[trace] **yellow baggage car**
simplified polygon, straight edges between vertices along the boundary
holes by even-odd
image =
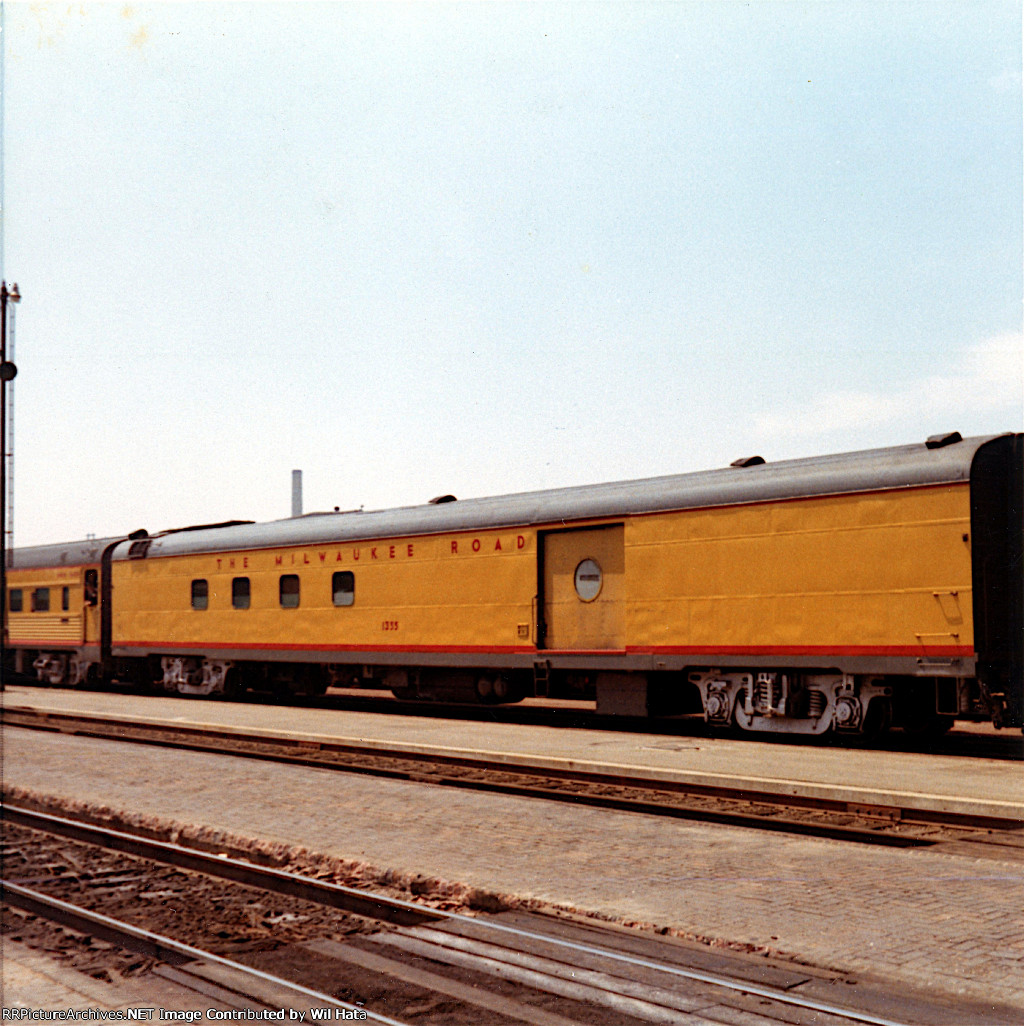
[[[18,550],[8,577],[9,644],[18,666],[53,684],[76,685],[116,678],[188,695],[238,694],[248,689],[317,694],[333,684],[381,683],[407,698],[500,702],[535,695],[595,698],[600,712],[642,716],[702,712],[708,723],[754,731],[874,733],[891,725],[920,731],[943,731],[958,717],[992,719],[997,725],[1022,725],[1022,534],[1024,434],[963,439],[954,432],[908,446],[772,463],[753,457],[721,469],[650,479],[459,501],[448,495],[421,506],[378,511],[313,514],[265,524],[241,522]]]

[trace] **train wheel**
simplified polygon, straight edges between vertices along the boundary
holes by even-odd
[[[507,677],[500,675],[485,675],[479,677],[475,683],[475,694],[478,701],[484,704],[498,704],[510,701],[512,693],[512,685]]]

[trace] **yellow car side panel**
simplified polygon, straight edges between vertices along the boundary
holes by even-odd
[[[484,647],[499,650],[528,646],[536,572],[533,536],[524,532],[483,532],[472,535],[445,536],[308,548],[147,559],[114,563],[113,645],[153,647],[296,648],[422,650]],[[332,597],[332,575],[341,570],[355,575],[354,605],[334,607]],[[299,608],[282,608],[279,599],[280,577],[288,573],[300,577]],[[249,577],[252,599],[249,609],[232,608],[232,579]],[[191,581],[206,578],[210,590],[207,610],[191,609]]]
[[[819,498],[761,505],[717,508],[631,520],[627,534],[628,632],[631,646],[642,648],[674,647],[742,650],[831,649],[838,651],[884,650],[894,654],[940,654],[967,654],[973,647],[969,493],[966,485]]]

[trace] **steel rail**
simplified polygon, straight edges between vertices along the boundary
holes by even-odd
[[[1021,831],[1024,819],[866,802],[638,776],[579,768],[529,764],[475,755],[446,754],[398,747],[394,750],[349,742],[266,733],[248,734],[238,730],[77,713],[54,712],[23,707],[9,707],[1,711],[4,725],[188,750],[399,779],[420,779],[414,770],[372,764],[391,759],[407,763],[606,786],[613,786],[649,792],[722,800],[738,804],[858,816],[880,823],[947,827],[960,830]],[[928,847],[940,842],[933,839],[912,837],[855,826],[817,823],[733,810],[693,809],[613,796],[560,791],[549,787],[431,775],[428,782],[458,787],[735,825],[897,847]],[[364,764],[332,763],[309,755],[313,752],[366,759]],[[224,749],[217,741],[263,746],[277,751],[253,751],[242,748]],[[149,732],[150,737],[125,737],[123,731]]]
[[[801,1009],[836,1016],[872,1026],[906,1026],[910,1024],[730,977],[558,937],[528,929],[425,906],[287,872],[189,848],[6,804],[2,810],[3,818],[11,822],[215,876],[365,915],[370,908],[378,910],[367,917],[393,923],[432,920],[483,928],[510,939],[540,941],[571,952],[595,956],[630,967],[647,969],[739,993],[750,994]]]
[[[369,919],[401,925],[417,925],[446,918],[446,913],[418,904],[251,863],[246,861],[102,826],[82,820],[58,816],[5,802],[0,810],[0,820],[163,863],[289,896],[294,898],[340,909]]]
[[[17,884],[4,881],[0,887],[0,899],[24,910],[150,956],[173,965],[180,965],[192,961],[210,962],[292,992],[306,999],[312,999],[321,1005],[352,1012],[384,1026],[410,1026],[408,1024],[336,998],[330,995],[155,933],[89,910]]]

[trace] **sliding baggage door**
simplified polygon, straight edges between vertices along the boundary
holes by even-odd
[[[541,535],[541,585],[544,633],[541,646],[546,649],[579,650],[620,649],[624,647],[624,529],[622,524],[596,528],[547,532]]]

